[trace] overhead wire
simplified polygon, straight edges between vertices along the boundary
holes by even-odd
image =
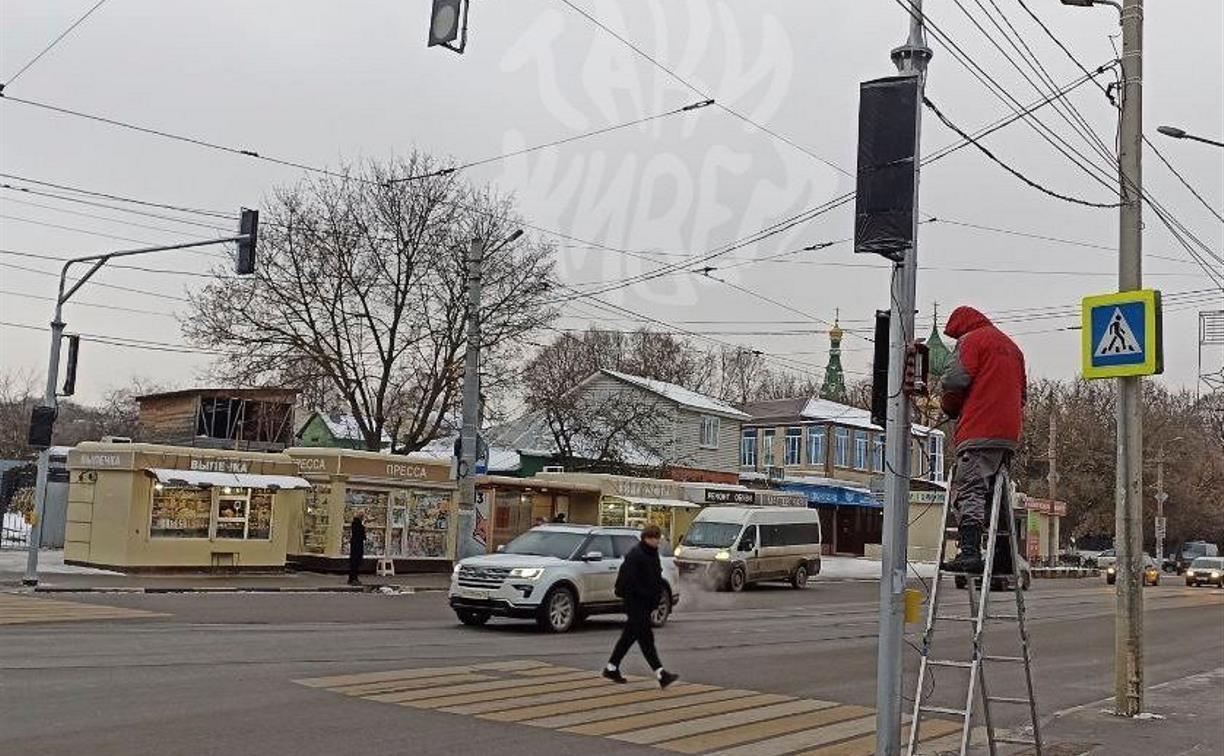
[[[0,87],[0,94],[6,88],[10,86],[22,75],[46,55],[104,4],[107,0],[99,0],[26,63]]]

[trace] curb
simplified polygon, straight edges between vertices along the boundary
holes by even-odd
[[[1033,578],[1054,579],[1085,578],[1099,577],[1100,571],[1094,568],[1032,568],[1031,571]]]
[[[244,594],[276,593],[287,594],[310,593],[343,593],[347,594],[382,593],[381,588],[391,588],[393,592],[386,595],[411,595],[419,593],[440,592],[446,588],[415,587],[390,585],[364,585],[359,586],[281,587],[238,587],[226,586],[176,587],[127,587],[123,586],[107,587],[37,586],[30,591],[34,593],[57,594],[82,593],[95,594]]]

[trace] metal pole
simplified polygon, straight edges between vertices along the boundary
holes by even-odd
[[[37,463],[34,515],[28,539],[28,548],[26,569],[23,578],[23,585],[35,587],[38,583],[37,571],[42,527],[46,509],[46,498],[49,474],[50,448],[45,448],[39,451]],[[57,299],[54,318],[51,324],[51,341],[49,353],[48,371],[42,406],[54,408],[57,406],[57,385],[62,337],[65,325],[62,321],[62,301],[63,279],[61,278],[60,295]]]
[[[1115,647],[1115,710],[1118,715],[1133,716],[1142,712],[1144,700],[1142,560],[1142,382],[1140,377],[1118,378],[1116,498],[1117,597]],[[1140,289],[1142,285],[1141,245],[1142,241],[1141,211],[1142,103],[1142,72],[1143,0],[1122,0],[1122,99],[1119,162],[1121,198],[1119,254],[1119,292]]]
[[[913,219],[913,244],[902,260],[894,265],[890,290],[891,298],[886,446],[885,498],[880,589],[877,687],[876,752],[879,756],[896,756],[900,753],[903,668],[904,600],[907,565],[909,494],[911,462],[911,402],[903,387],[907,346],[914,338],[914,308],[916,292],[921,120],[926,67],[932,53],[926,45],[921,0],[913,1],[907,42],[892,51],[891,57],[899,72],[919,76],[919,95],[916,100]]]
[[[1167,500],[1168,496],[1164,489],[1164,467],[1165,461],[1163,442],[1160,448],[1160,455],[1157,460],[1157,492],[1155,498],[1157,505],[1155,533],[1156,537],[1156,561],[1158,566],[1163,568],[1165,531],[1164,524],[1164,505]]]
[[[1056,530],[1056,518],[1054,514],[1053,503],[1057,498],[1060,476],[1057,466],[1057,395],[1052,393],[1051,397],[1048,454],[1049,469],[1047,477],[1048,491],[1051,507],[1047,521],[1047,561],[1050,566],[1056,566],[1058,542]]]
[[[480,347],[480,311],[484,244],[481,239],[472,238],[468,258],[468,304],[467,347],[464,366],[461,442],[458,476],[459,509],[457,522],[460,529],[456,547],[458,551],[464,542],[463,533],[468,532],[469,521],[474,517],[475,495],[475,481],[474,472],[477,454],[477,441],[479,429],[480,399],[479,373]],[[459,553],[455,557],[460,558],[468,555]]]

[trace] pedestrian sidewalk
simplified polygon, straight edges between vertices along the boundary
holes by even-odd
[[[846,580],[879,581],[882,562],[864,557],[834,556],[824,556],[821,561],[821,571],[815,580]],[[906,576],[911,579],[932,579],[935,574],[935,564],[927,562],[911,562]]]
[[[221,592],[244,591],[269,592],[356,592],[377,590],[384,587],[403,592],[444,590],[449,584],[450,573],[405,574],[388,577],[363,576],[363,586],[347,586],[346,575],[290,571],[282,572],[223,574],[195,573],[167,574],[123,573],[64,564],[62,550],[43,550],[39,556],[39,592]],[[0,590],[20,587],[26,564],[27,551],[1,550],[0,555]]]
[[[1209,671],[1149,687],[1146,692],[1145,713],[1135,718],[1118,717],[1112,713],[1113,698],[1057,712],[1043,727],[1043,738],[1048,745],[1060,747],[1059,754],[1105,756],[1148,756],[1152,754],[1219,754],[1224,736],[1224,727],[1221,723],[1221,702],[1224,698],[1224,667]]]

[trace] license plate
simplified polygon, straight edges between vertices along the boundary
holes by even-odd
[[[489,591],[485,590],[465,588],[460,588],[458,591],[458,595],[463,598],[478,600],[486,600],[489,596]]]

